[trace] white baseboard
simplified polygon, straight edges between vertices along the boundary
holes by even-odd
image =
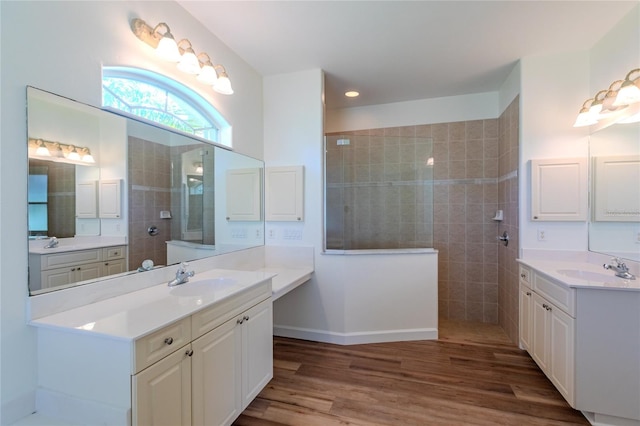
[[[117,425],[130,425],[131,421],[130,409],[126,408],[111,406],[89,400],[82,399],[45,389],[39,388],[36,392],[36,405],[38,413],[48,417],[65,421],[74,424],[94,424]]]
[[[10,425],[25,417],[30,415],[36,411],[36,398],[35,391],[31,391],[17,398],[15,398],[2,404],[1,411],[0,425]]]
[[[414,329],[364,332],[339,333],[322,330],[318,330],[274,325],[274,336],[291,338],[343,345],[391,342],[402,341],[425,340],[435,340],[439,337],[437,328]]]

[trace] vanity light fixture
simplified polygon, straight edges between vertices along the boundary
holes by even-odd
[[[40,139],[39,139],[35,142],[39,145],[38,146],[35,152],[36,155],[44,157],[50,157],[51,155],[50,151],[46,148],[44,141]]]
[[[601,90],[592,98],[584,102],[573,127],[580,127],[598,124],[601,119],[605,119],[601,125],[608,125],[617,122],[622,123],[626,123],[638,121],[637,116],[637,105],[632,108],[628,108],[631,104],[640,104],[640,67],[630,71],[626,76],[624,80],[617,80],[612,83],[607,90]]]
[[[92,164],[96,161],[92,156],[89,148],[57,142],[40,139],[29,138],[29,157],[46,159],[61,162],[66,162],[76,164]]]
[[[576,121],[573,126],[578,127],[588,126],[597,123],[597,121],[590,113],[590,107],[594,100],[593,98],[585,101],[582,106],[576,119]]]
[[[623,82],[613,105],[616,106],[628,105],[634,103],[640,102],[640,68],[632,70],[626,75],[624,82]],[[635,75],[635,77],[631,76]]]
[[[195,173],[202,174],[203,172],[203,167],[202,163],[194,163],[195,171]]]
[[[171,62],[177,62],[177,68],[188,74],[197,75],[198,81],[212,86],[213,90],[219,93],[229,95],[234,93],[228,74],[222,65],[213,65],[208,54],[203,53],[196,54],[190,41],[185,38],[176,43],[174,37],[171,33],[167,24],[163,22],[152,28],[141,19],[135,18],[131,20],[131,28],[134,34],[143,42],[153,48],[160,57]]]

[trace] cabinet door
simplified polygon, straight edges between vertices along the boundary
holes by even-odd
[[[261,177],[262,169],[256,168],[250,169],[237,169],[227,171],[226,180],[227,178],[226,190],[227,214],[226,219],[229,221],[257,221],[261,220],[262,214],[262,194]]]
[[[114,179],[112,180],[101,180],[99,184],[99,218],[121,218],[121,185],[122,187],[121,179]]]
[[[519,299],[520,317],[519,325],[520,343],[522,349],[529,350],[531,346],[532,322],[532,293],[531,289],[520,283]]]
[[[266,169],[265,190],[265,213],[267,221],[303,221],[304,197],[304,171],[303,166],[292,166],[290,167],[272,167]]]
[[[86,182],[78,182],[76,186],[76,218],[97,218],[97,185],[96,181],[88,181]]]
[[[549,359],[550,341],[549,332],[547,304],[546,300],[533,292],[532,315],[532,338],[531,342],[532,346],[532,357],[543,371],[547,372],[549,369]]]
[[[574,354],[575,320],[558,308],[553,305],[549,305],[550,350],[550,368],[549,377],[570,405],[574,407]]]
[[[586,158],[568,158],[566,159],[537,159],[531,160],[531,195],[532,221],[586,221],[588,206],[588,185],[587,162]]]
[[[126,267],[126,263],[124,259],[119,259],[117,260],[111,260],[103,263],[102,268],[102,276],[106,276],[126,272],[127,268]]]
[[[242,330],[243,355],[242,372],[242,397],[243,401],[242,409],[246,408],[251,402],[273,377],[273,337],[272,300],[268,299],[248,310],[244,315],[244,320]]]
[[[180,425],[191,426],[191,358],[188,354],[192,348],[187,345],[133,376],[132,381],[133,390],[132,425],[160,425],[175,426]]]
[[[210,426],[229,425],[241,414],[241,364],[242,360],[241,335],[240,319],[235,318],[225,323],[194,341],[192,345],[194,351],[193,360],[193,425]]]
[[[46,270],[41,272],[41,277],[42,289],[60,286],[68,284],[75,281],[75,270],[72,271],[72,268],[60,268],[58,269]]]
[[[102,276],[102,263],[92,263],[90,264],[86,264],[78,265],[75,269],[76,273],[75,277],[75,281],[81,281],[90,280],[98,278]]]

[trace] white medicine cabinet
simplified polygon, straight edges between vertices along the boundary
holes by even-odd
[[[562,159],[531,159],[531,220],[536,221],[586,221],[588,209],[588,164],[586,158],[566,158]]]
[[[304,166],[287,166],[285,167],[272,167],[266,168],[265,191],[265,208],[267,221],[304,221]]]

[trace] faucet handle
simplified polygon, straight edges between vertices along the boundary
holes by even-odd
[[[182,262],[181,262],[178,268],[178,271],[181,272],[186,272],[186,269],[189,264],[187,264],[189,263],[184,261]]]

